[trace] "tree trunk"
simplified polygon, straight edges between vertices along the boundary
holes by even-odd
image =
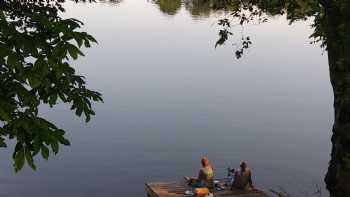
[[[325,34],[327,45],[328,56],[330,72],[330,77],[334,94],[334,120],[333,131],[331,140],[332,144],[331,158],[325,180],[328,189],[331,197],[350,197],[350,16],[350,4],[349,0],[338,1],[330,0],[325,7],[325,15],[326,19],[325,30]]]

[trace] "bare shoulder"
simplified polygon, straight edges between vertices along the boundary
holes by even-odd
[[[249,174],[253,174],[252,173],[251,169],[247,167],[247,169],[246,169]]]

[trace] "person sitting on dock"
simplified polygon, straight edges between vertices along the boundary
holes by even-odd
[[[209,161],[207,157],[203,157],[201,160],[201,164],[202,166],[200,170],[199,171],[198,176],[197,178],[193,178],[185,177],[185,178],[188,182],[189,185],[196,187],[204,187],[213,188],[214,186],[214,182],[213,184],[214,178],[214,173],[213,169],[209,163]]]
[[[249,190],[254,190],[254,187],[252,181],[252,173],[250,169],[248,167],[246,162],[245,161],[241,161],[240,165],[240,169],[235,172],[234,181],[232,185],[232,189],[236,189]]]

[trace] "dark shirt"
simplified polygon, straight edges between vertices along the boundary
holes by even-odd
[[[252,185],[251,170],[249,168],[245,168],[243,172],[242,170],[236,172],[235,175],[235,180],[233,184],[234,187],[240,189],[248,190],[252,188],[254,186]]]

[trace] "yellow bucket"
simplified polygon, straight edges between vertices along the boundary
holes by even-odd
[[[205,187],[203,188],[196,188],[195,191],[195,196],[198,197],[204,197],[209,194],[209,189]]]

